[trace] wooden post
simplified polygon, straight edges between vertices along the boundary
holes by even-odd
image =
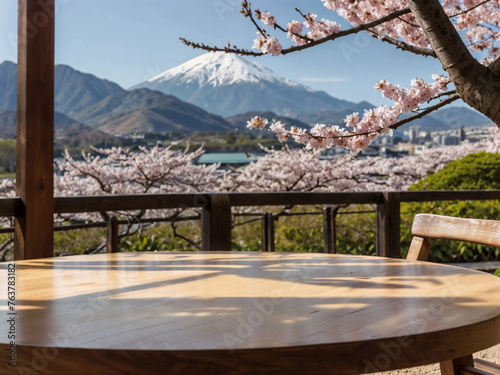
[[[225,194],[212,194],[207,197],[209,201],[202,210],[201,219],[202,245],[201,247],[202,251],[231,251],[231,228],[232,224],[231,209],[229,195]]]
[[[15,259],[29,259],[53,256],[53,217],[54,209],[53,186],[54,122],[54,12],[55,0],[18,0],[18,67],[17,132],[16,191],[23,203],[22,215],[15,218]]]
[[[323,225],[324,247],[324,253],[337,253],[336,240],[336,216],[340,207],[338,206],[327,206],[323,208]]]
[[[275,238],[274,219],[272,213],[265,213],[262,218],[262,251],[267,252],[275,252]]]
[[[379,256],[395,258],[401,258],[400,247],[400,194],[397,192],[383,192],[383,202],[377,205],[377,216],[376,220],[377,234],[377,255]]]
[[[113,215],[114,216],[111,216],[110,220],[107,225],[106,242],[106,252],[109,253],[115,253],[119,252],[118,238],[118,234],[119,230],[117,217]]]

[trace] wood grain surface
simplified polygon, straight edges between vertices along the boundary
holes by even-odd
[[[250,374],[355,374],[409,367],[461,357],[500,343],[500,279],[477,271],[429,263],[374,257],[297,253],[232,253],[161,252],[155,253],[126,253],[16,261],[16,350],[17,368],[10,368],[0,358],[0,373],[31,373],[54,374]],[[3,318],[0,327],[0,351],[8,352],[8,325]],[[6,290],[0,290],[0,315],[7,312]],[[8,264],[0,263],[0,285],[5,285]]]

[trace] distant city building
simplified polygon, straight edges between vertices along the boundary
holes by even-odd
[[[449,135],[445,135],[442,139],[442,145],[446,146],[450,146],[459,145],[461,141],[461,138],[458,136]]]
[[[401,152],[406,152],[410,155],[414,154],[415,145],[410,143],[404,143],[402,142],[398,144],[398,151]]]
[[[466,136],[465,129],[464,131],[464,126],[461,126],[460,129],[460,139],[462,142],[466,140],[467,137]]]
[[[429,146],[425,144],[423,145],[415,145],[414,150],[414,154],[417,155],[423,154],[423,153],[429,149]]]
[[[221,169],[237,168],[248,164],[257,161],[258,158],[265,154],[258,154],[236,153],[204,153],[196,162],[196,164],[221,164]]]
[[[408,151],[403,151],[395,150],[391,148],[387,147],[381,147],[379,150],[379,156],[387,158],[399,158],[410,155]]]
[[[409,129],[409,142],[412,143],[416,143],[418,138],[419,138],[419,132],[420,126],[411,126]]]

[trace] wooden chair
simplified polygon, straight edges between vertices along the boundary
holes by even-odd
[[[407,257],[408,260],[427,261],[430,252],[431,239],[444,239],[471,242],[498,247],[500,247],[500,221],[458,218],[428,214],[419,214],[415,216],[412,227],[412,233],[413,237]],[[500,366],[480,359],[473,360],[472,355],[440,363],[442,375],[500,375]]]

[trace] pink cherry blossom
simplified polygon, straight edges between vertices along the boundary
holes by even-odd
[[[267,26],[273,26],[276,24],[276,20],[274,16],[271,16],[269,12],[266,11],[259,14],[259,19]]]
[[[247,122],[247,128],[252,129],[262,129],[266,127],[268,123],[268,119],[264,119],[258,116],[256,116]]]

